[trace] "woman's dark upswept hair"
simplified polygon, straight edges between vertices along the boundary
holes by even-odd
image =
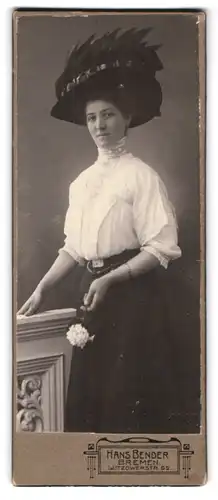
[[[129,96],[126,94],[125,89],[121,89],[117,88],[119,89],[96,89],[92,91],[94,92],[89,92],[88,95],[83,104],[84,108],[84,113],[86,113],[86,107],[88,103],[93,101],[102,100],[112,104],[120,111],[124,118],[128,118],[131,114],[131,107],[129,101]]]

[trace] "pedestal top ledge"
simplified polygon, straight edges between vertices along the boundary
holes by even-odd
[[[56,335],[60,336],[65,334],[68,327],[69,327],[76,315],[76,309],[72,308],[66,309],[61,309],[45,311],[44,312],[35,314],[31,316],[17,315],[16,320],[16,332],[17,342],[22,341],[31,340],[44,337],[48,337]]]

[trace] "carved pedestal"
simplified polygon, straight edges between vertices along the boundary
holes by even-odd
[[[60,432],[64,430],[64,410],[69,374],[72,351],[72,347],[66,338],[66,332],[75,315],[75,309],[50,311],[30,317],[22,317],[17,320],[17,340],[16,344],[17,378],[17,389],[16,396],[17,404],[16,427],[17,431],[26,432],[41,432],[58,431]]]

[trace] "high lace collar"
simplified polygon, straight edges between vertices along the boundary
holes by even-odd
[[[121,139],[113,146],[109,148],[98,148],[98,157],[97,161],[101,163],[102,164],[109,164],[114,161],[112,160],[117,160],[122,156],[126,154],[127,154],[126,143],[126,136]]]

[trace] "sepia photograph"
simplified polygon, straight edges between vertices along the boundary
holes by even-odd
[[[116,455],[112,449],[102,452],[101,461],[97,442],[94,452],[100,466],[119,472],[123,459],[126,475],[133,465],[149,481],[146,471],[181,473],[180,467],[173,469],[173,445],[178,447],[187,479],[191,473],[191,447],[187,448],[187,435],[201,436],[204,425],[204,162],[202,141],[204,97],[200,92],[200,55],[199,43],[200,12],[143,13],[123,12],[18,12],[14,13],[14,179],[15,344],[14,353],[16,403],[14,413],[16,439],[32,439],[32,435],[68,434],[72,440],[91,433],[108,442],[110,433],[123,446],[122,436],[129,445],[125,456]],[[166,438],[159,452],[154,451],[152,437],[158,436]],[[140,435],[140,447],[150,446],[150,451],[137,452],[135,445]],[[171,446],[172,461],[168,454],[167,446]],[[180,439],[186,434],[185,444]]]

